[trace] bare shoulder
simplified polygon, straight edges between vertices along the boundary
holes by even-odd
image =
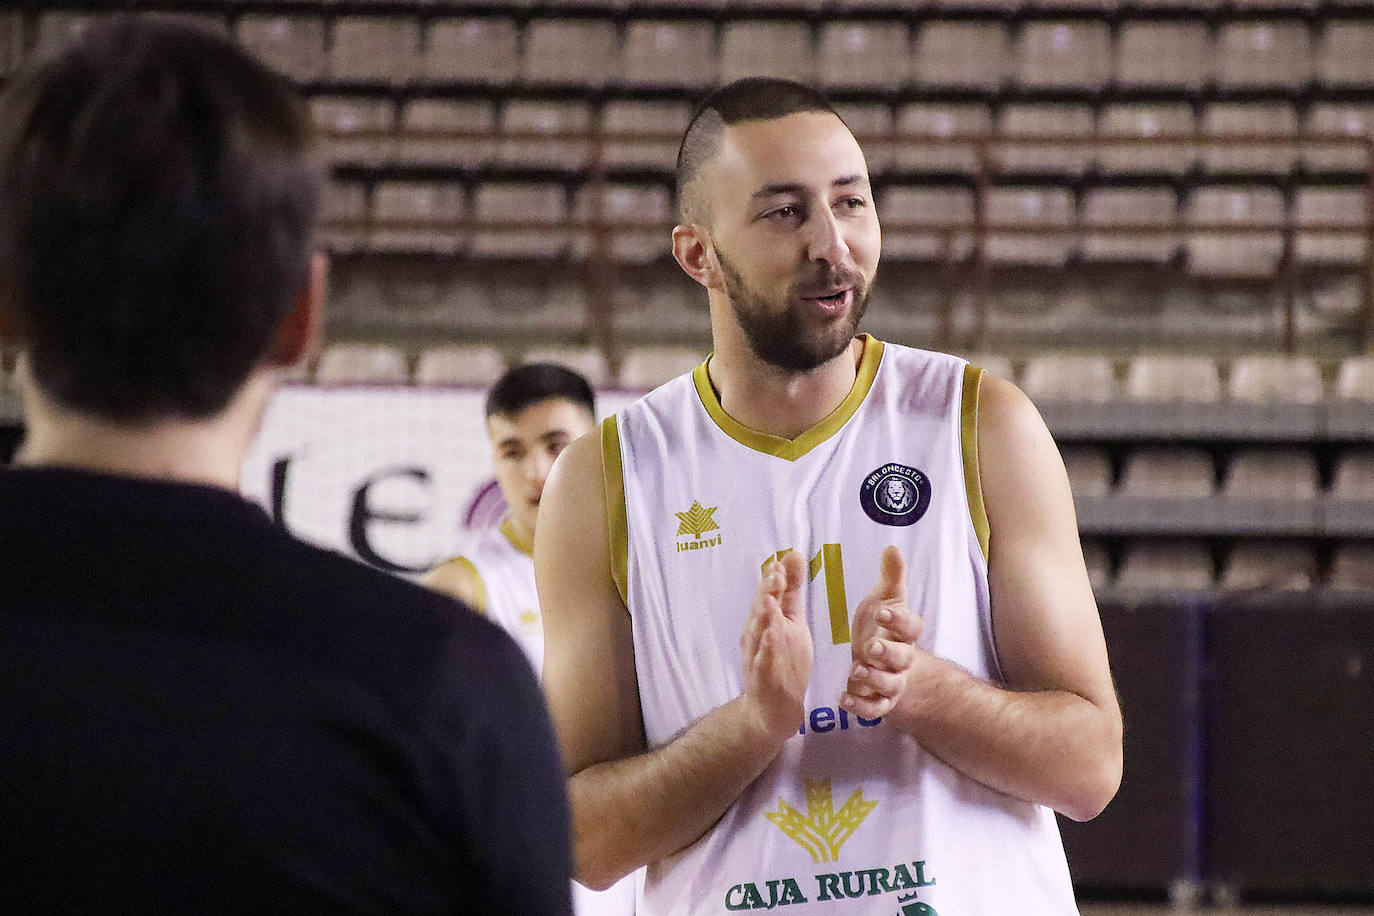
[[[480,612],[485,613],[485,589],[481,575],[474,563],[466,556],[458,556],[440,563],[422,577],[421,582],[425,587],[461,600]]]

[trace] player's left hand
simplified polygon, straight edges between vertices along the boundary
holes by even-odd
[[[885,716],[896,704],[906,686],[909,674],[919,652],[914,645],[921,632],[922,620],[907,608],[907,567],[899,549],[889,545],[882,553],[879,581],[859,605],[852,622],[852,666],[846,689],[840,701],[843,708],[867,719]]]

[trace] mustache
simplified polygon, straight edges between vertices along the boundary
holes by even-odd
[[[864,277],[859,271],[841,267],[828,267],[811,276],[805,278],[794,283],[790,291],[793,296],[805,298],[828,294],[838,288],[851,288],[861,292],[865,287]]]

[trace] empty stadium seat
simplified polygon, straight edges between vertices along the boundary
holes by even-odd
[[[335,252],[349,252],[363,247],[366,242],[366,227],[368,200],[366,185],[356,182],[329,181],[323,184],[320,215],[322,239],[328,249]]]
[[[986,209],[989,227],[983,251],[989,262],[1057,266],[1065,264],[1077,244],[1072,229],[1074,207],[1071,192],[1064,188],[998,187],[988,190],[986,197]],[[1024,232],[1010,232],[996,227],[1028,227]]]
[[[236,31],[238,40],[271,68],[298,82],[313,82],[323,78],[327,70],[327,57],[325,47],[325,20],[323,16],[306,14],[278,15],[247,13],[238,20]]]
[[[1107,497],[1112,487],[1112,476],[1111,463],[1105,450],[1099,447],[1083,446],[1066,446],[1061,449],[1062,456],[1074,499],[1095,498]]]
[[[1343,453],[1335,463],[1330,494],[1333,498],[1362,501],[1374,501],[1374,449],[1366,448],[1352,448]]]
[[[670,230],[672,218],[671,196],[666,186],[630,185],[611,184],[603,187],[599,196],[601,223],[609,229],[621,229],[606,236],[607,254],[613,259],[635,263],[645,263],[669,256],[672,249]],[[597,197],[596,188],[584,185],[579,191],[574,201],[574,216],[579,222],[593,220],[593,207]],[[589,255],[593,251],[591,233],[583,233]]]
[[[1120,589],[1144,591],[1168,591],[1173,590],[1204,591],[1213,588],[1214,570],[1211,556],[1205,544],[1186,542],[1157,543],[1153,542],[1130,543],[1125,549],[1115,584]]]
[[[379,182],[374,189],[372,201],[373,226],[368,239],[368,247],[377,250],[452,253],[460,247],[465,236],[455,224],[465,215],[465,197],[461,186],[452,182],[417,182],[390,180]]]
[[[905,104],[898,109],[895,126],[898,135],[904,137],[928,137],[931,141],[921,143],[903,142],[893,150],[893,162],[897,169],[925,172],[976,172],[979,167],[977,144],[968,140],[959,141],[952,138],[988,136],[992,131],[992,118],[987,106],[974,103],[951,103],[923,102]]]
[[[1010,381],[1015,381],[1016,376],[1013,363],[1008,357],[995,353],[978,352],[967,354],[966,358],[972,366],[983,369],[985,373]]]
[[[1262,231],[1243,233],[1222,233],[1195,229],[1188,231],[1187,242],[1190,272],[1203,276],[1264,277],[1273,276],[1283,252],[1283,234],[1273,227],[1284,220],[1284,207],[1281,194],[1277,189],[1265,187],[1202,187],[1191,195],[1185,207],[1185,218],[1189,224],[1210,224],[1242,228],[1250,226],[1270,226]]]
[[[346,83],[372,83],[396,85],[407,83],[419,73],[421,39],[418,20],[408,17],[384,15],[344,15],[334,19],[333,40],[329,55],[329,73],[333,80]]]
[[[529,168],[547,168],[577,171],[585,168],[589,164],[592,147],[590,139],[573,139],[570,134],[589,134],[592,126],[591,112],[585,103],[574,101],[526,99],[508,101],[502,110],[501,131],[506,137],[499,145],[499,156],[503,164]]]
[[[819,55],[819,76],[822,86],[834,89],[864,89],[889,92],[897,90],[909,80],[911,56],[908,29],[903,21],[864,21],[828,22],[821,27]]]
[[[1374,590],[1374,543],[1356,542],[1348,542],[1337,545],[1333,552],[1330,574],[1327,583],[1327,587],[1334,590],[1356,590],[1363,591]]]
[[[1281,102],[1233,103],[1222,102],[1208,105],[1203,109],[1199,127],[1202,134],[1220,137],[1254,134],[1261,134],[1291,137],[1297,134],[1297,117],[1292,105]],[[1201,158],[1204,168],[1212,172],[1286,174],[1296,163],[1298,156],[1297,144],[1263,142],[1251,140],[1242,144],[1204,143],[1201,147]]]
[[[1004,25],[996,22],[980,22],[929,20],[923,24],[917,34],[914,58],[915,81],[918,88],[952,88],[994,91],[1000,88],[1007,75],[1008,41]]]
[[[422,64],[423,76],[429,82],[473,84],[488,86],[507,85],[515,80],[518,57],[518,30],[514,20],[504,17],[481,17],[477,18],[444,18],[433,21],[429,26]]]
[[[1018,103],[1004,106],[999,116],[997,130],[1003,141],[994,146],[994,159],[1004,172],[1028,172],[1077,176],[1085,171],[1092,157],[1092,148],[1085,144],[1060,146],[1035,142],[1016,143],[1014,138],[1034,135],[1088,139],[1094,135],[1094,116],[1091,106],[1076,104]]]
[[[656,387],[678,376],[691,371],[704,360],[706,354],[694,348],[666,346],[642,346],[629,349],[624,355],[619,374],[619,385],[624,388],[649,390]]]
[[[630,23],[625,34],[621,80],[627,86],[646,88],[687,88],[698,89],[714,82],[716,74],[715,28],[711,22],[702,20],[635,20]]]
[[[565,366],[583,375],[594,388],[607,387],[612,380],[608,364],[603,353],[595,347],[586,347],[551,345],[532,349],[525,353],[520,363],[550,362]]]
[[[880,176],[892,167],[895,145],[891,138],[894,130],[894,123],[891,108],[884,103],[862,102],[840,102],[834,106],[839,115],[860,142],[871,176]]]
[[[1308,357],[1261,354],[1253,354],[1237,358],[1232,365],[1229,390],[1230,397],[1237,400],[1255,403],[1271,403],[1316,404],[1323,398],[1323,385],[1319,366]]]
[[[479,227],[473,236],[469,248],[471,254],[484,257],[521,257],[544,258],[563,256],[569,249],[572,237],[565,227],[566,199],[562,185],[546,183],[487,182],[478,187],[475,198],[473,212]],[[532,224],[527,228],[482,228],[482,224],[509,223],[514,220]]]
[[[523,80],[530,84],[553,84],[598,88],[604,86],[620,71],[620,53],[615,24],[609,20],[591,19],[553,19],[535,18],[527,28],[520,68]]]
[[[1127,370],[1124,392],[1127,398],[1139,402],[1164,403],[1173,402],[1214,403],[1221,399],[1221,381],[1216,361],[1210,357],[1158,353],[1138,355],[1131,360]]]
[[[100,15],[70,10],[56,10],[42,13],[39,19],[37,33],[31,54],[34,59],[51,57],[82,36],[92,24],[100,19]]]
[[[1115,82],[1124,88],[1200,90],[1207,81],[1210,48],[1206,23],[1191,20],[1165,21],[1142,20],[1136,21],[1127,20],[1121,24],[1118,36],[1114,74]]]
[[[1231,550],[1223,571],[1220,588],[1230,591],[1266,590],[1299,591],[1311,589],[1316,578],[1316,558],[1311,547],[1301,543],[1261,541],[1237,543]]]
[[[1203,449],[1184,447],[1162,447],[1147,446],[1137,448],[1128,456],[1124,464],[1117,492],[1122,496],[1157,499],[1200,499],[1212,496],[1214,492],[1215,471],[1211,456]]]
[[[406,103],[401,113],[399,133],[394,148],[394,159],[398,164],[449,167],[476,168],[490,163],[496,158],[496,116],[493,104],[486,100],[456,100],[437,98],[416,98]],[[474,132],[483,135],[460,139],[451,133],[464,131]]]
[[[1082,255],[1087,260],[1166,262],[1172,258],[1179,246],[1177,207],[1173,190],[1166,188],[1100,188],[1088,192],[1084,197],[1082,222],[1087,232],[1083,241]],[[1146,226],[1158,230],[1146,232],[1109,232],[1110,226]]]
[[[1228,89],[1279,89],[1298,90],[1304,88],[1311,79],[1313,68],[1311,41],[1307,26],[1303,23],[1284,20],[1228,22],[1220,26],[1214,52],[1214,77],[1218,86]]]
[[[974,209],[972,192],[965,188],[947,187],[891,186],[882,195],[877,207],[883,223],[883,257],[892,260],[965,259],[972,250]]]
[[[1032,21],[1025,24],[1015,44],[1015,83],[1026,88],[1097,90],[1106,85],[1111,75],[1112,56],[1110,29],[1105,22],[1090,20],[1067,20],[1063,21]]]
[[[763,20],[759,21],[732,21],[725,24],[722,30],[720,58],[720,80],[724,83],[751,76],[771,76],[790,79],[809,84],[815,80],[814,55],[810,26],[806,22]]]
[[[408,382],[409,372],[405,354],[397,348],[386,344],[368,343],[338,342],[327,345],[322,352],[315,374],[316,382],[323,384],[378,383],[401,384]]]
[[[1322,30],[1316,53],[1318,82],[1327,87],[1367,89],[1374,85],[1374,26],[1366,21],[1333,20],[1326,23]]]
[[[1229,462],[1222,492],[1227,497],[1250,499],[1268,499],[1288,501],[1314,499],[1319,489],[1319,477],[1314,457],[1309,450],[1292,448],[1247,450],[1236,453]]]
[[[1149,174],[1156,173],[1180,175],[1189,170],[1197,158],[1195,149],[1190,144],[1168,143],[1151,144],[1144,142],[1150,137],[1189,135],[1194,132],[1195,124],[1192,106],[1186,102],[1166,103],[1120,103],[1103,106],[1098,121],[1098,136],[1130,138],[1135,141],[1129,144],[1104,144],[1097,152],[1098,163],[1106,172],[1117,174]]]
[[[1361,141],[1374,136],[1374,106],[1357,103],[1328,103],[1320,102],[1312,105],[1308,112],[1305,124],[1305,133],[1346,137]],[[1363,144],[1354,142],[1347,144],[1329,141],[1325,143],[1310,143],[1304,147],[1304,160],[1308,170],[1361,172],[1374,168],[1369,152]]]
[[[1103,355],[1063,353],[1038,355],[1028,360],[1022,374],[1022,389],[1034,402],[1081,401],[1101,403],[1113,400],[1117,393],[1115,371],[1110,361]]]
[[[688,125],[691,109],[689,102],[616,100],[607,102],[602,110],[603,160],[608,167],[653,168],[667,173],[674,169],[680,137]],[[661,138],[632,136],[662,133]]]
[[[1296,255],[1299,262],[1303,263],[1356,265],[1362,263],[1367,253],[1365,225],[1370,218],[1366,191],[1361,189],[1313,188],[1300,188],[1294,197],[1294,219],[1298,228],[1320,224],[1348,227],[1354,231],[1335,234],[1307,232],[1298,232],[1296,240]]]
[[[507,368],[505,358],[499,350],[489,345],[442,345],[425,349],[418,358],[415,371],[415,383],[419,385],[441,386],[446,385],[489,385],[497,381]]]
[[[1111,585],[1112,575],[1110,554],[1105,544],[1095,540],[1082,542],[1082,551],[1091,587],[1096,591],[1102,591]]]
[[[395,113],[393,105],[389,99],[343,96],[313,96],[309,101],[311,119],[319,135],[322,154],[332,164],[380,165],[390,157],[394,143]]]
[[[1374,402],[1374,355],[1349,356],[1341,361],[1336,380],[1335,396],[1342,399]]]

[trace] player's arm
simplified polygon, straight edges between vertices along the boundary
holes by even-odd
[[[536,576],[546,635],[544,685],[568,774],[577,877],[588,886],[602,889],[636,868],[684,848],[705,833],[773,759],[802,716],[802,703],[811,665],[810,635],[799,609],[804,570],[799,557],[771,566],[759,589],[742,644],[745,654],[747,693],[707,714],[663,747],[646,750],[634,661],[630,617],[613,578],[600,435],[579,438],[561,455],[543,492],[535,548]]]
[[[463,602],[473,609],[485,614],[486,610],[485,586],[480,574],[470,560],[464,557],[457,557],[439,564],[422,577],[421,584],[433,590],[457,599]]]
[[[1005,684],[995,686],[911,645],[920,630],[905,608],[904,568],[890,576],[885,556],[884,580],[866,603],[876,609],[886,597],[892,628],[910,630],[904,636],[882,632],[883,658],[856,658],[856,666],[879,670],[864,680],[851,678],[847,705],[866,716],[891,710],[887,720],[913,735],[929,752],[970,777],[1007,794],[1046,805],[1078,821],[1098,815],[1119,787],[1122,761],[1122,721],[1110,673],[1100,620],[1083,559],[1067,477],[1057,449],[1032,403],[1011,383],[984,375],[978,414],[979,466],[989,529],[989,581],[994,638]],[[856,635],[865,610],[856,613]]]

